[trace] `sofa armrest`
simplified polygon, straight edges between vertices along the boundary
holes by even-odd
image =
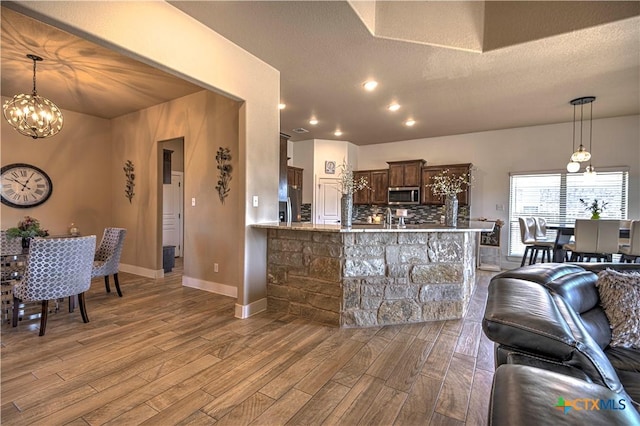
[[[495,372],[491,396],[488,424],[497,426],[506,425],[534,426],[541,425],[577,424],[592,425],[625,425],[640,424],[640,415],[624,392],[616,393],[605,387],[561,374],[524,365],[505,364],[499,367]],[[598,408],[593,407],[594,401]]]
[[[520,279],[494,277],[489,286],[489,291],[483,323],[483,329],[488,338],[495,342],[524,352],[537,354],[541,357],[557,361],[581,370],[595,383],[603,385],[616,392],[622,391],[622,385],[614,369],[600,347],[586,331],[575,311],[569,307],[561,296],[551,294],[543,285]]]
[[[496,349],[496,359],[500,359],[503,364],[510,364],[525,365],[551,371],[579,379],[591,383],[593,382],[586,373],[579,369],[562,363],[558,361],[541,357],[538,354],[526,353],[513,348],[510,348],[499,345]]]

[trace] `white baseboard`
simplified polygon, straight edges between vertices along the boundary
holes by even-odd
[[[119,272],[125,272],[145,277],[155,279],[164,277],[164,269],[155,270],[146,268],[138,267],[140,266],[131,265],[120,263],[119,268]]]
[[[229,285],[213,282],[198,279],[186,276],[182,276],[182,285],[187,287],[194,288],[218,294],[232,297],[237,298],[237,288]]]
[[[253,315],[257,314],[266,310],[267,308],[267,299],[263,298],[251,303],[246,305],[235,304],[235,317],[241,319],[245,319]]]

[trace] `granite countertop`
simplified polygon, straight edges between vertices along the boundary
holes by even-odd
[[[435,232],[487,232],[493,230],[494,222],[488,221],[473,221],[469,222],[459,222],[458,227],[449,227],[435,223],[415,224],[409,224],[404,228],[399,228],[395,225],[388,226],[380,224],[375,224],[361,223],[355,224],[350,228],[343,228],[338,224],[316,224],[301,222],[294,222],[289,225],[283,222],[269,222],[254,224],[250,225],[255,228],[274,229],[283,229],[305,231],[334,232],[344,233],[361,232]]]

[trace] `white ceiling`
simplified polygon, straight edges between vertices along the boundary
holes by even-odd
[[[376,20],[364,8],[368,3],[354,3],[359,15],[347,1],[282,2],[199,2],[179,1],[170,3],[281,71],[281,98],[288,106],[281,113],[281,130],[295,141],[314,138],[347,140],[359,145],[571,121],[573,112],[569,100],[589,94],[598,98],[593,106],[595,118],[640,114],[640,2],[457,2],[403,2],[370,4]],[[23,55],[35,52],[46,59],[38,68],[38,92],[54,100],[60,107],[106,117],[116,116],[202,89],[116,53],[47,26],[20,23],[20,17],[2,7],[2,95],[9,96],[31,89],[31,63]],[[380,82],[375,92],[364,92],[360,84],[370,77]],[[394,99],[403,107],[393,114],[384,108]],[[409,116],[418,122],[412,129],[401,124]],[[302,126],[311,132],[299,135],[291,130]],[[314,115],[320,122],[314,127],[307,122]],[[338,138],[332,134],[338,127],[344,134]]]

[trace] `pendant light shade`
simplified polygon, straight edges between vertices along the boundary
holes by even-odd
[[[584,104],[591,104],[591,113],[589,119],[589,123],[591,126],[592,116],[592,103],[596,98],[592,96],[585,96],[587,97],[582,97],[571,100],[570,102],[574,107],[573,131],[574,137],[574,147],[575,145],[576,110],[576,106],[580,104],[580,144],[577,150],[571,155],[571,162],[577,162],[579,163],[589,161],[591,158],[591,153],[587,151],[582,142],[584,119],[583,108]],[[591,132],[590,134],[590,142],[591,140]],[[569,164],[566,168],[569,169]]]
[[[34,139],[50,137],[58,133],[63,128],[63,116],[61,111],[53,102],[48,99],[38,95],[36,89],[36,62],[44,60],[40,57],[28,53],[27,57],[33,61],[33,89],[32,94],[20,94],[16,95],[5,103],[3,107],[3,114],[5,118],[14,129],[23,135],[31,137]]]

